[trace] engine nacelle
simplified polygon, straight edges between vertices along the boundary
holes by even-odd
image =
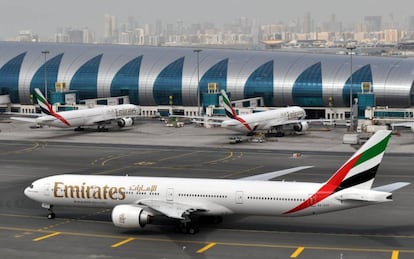
[[[301,132],[306,131],[309,127],[309,126],[308,122],[304,121],[299,123],[298,123],[293,126],[293,129],[297,132]]]
[[[113,208],[112,213],[112,220],[114,225],[118,227],[125,228],[142,228],[150,222],[150,217],[154,215],[148,212],[143,208],[136,205],[124,204],[122,205],[118,205]]]
[[[131,118],[122,118],[118,120],[118,126],[121,128],[125,127],[129,127],[133,125],[134,124],[134,120]]]

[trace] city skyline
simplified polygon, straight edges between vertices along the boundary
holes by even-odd
[[[407,7],[411,4],[406,0],[398,0],[378,6],[378,1],[369,0],[360,2],[352,0],[347,2],[333,2],[321,0],[309,1],[298,0],[293,3],[286,2],[282,5],[272,1],[262,0],[240,4],[238,1],[230,1],[220,2],[216,0],[196,3],[189,0],[165,1],[155,0],[148,3],[141,3],[129,0],[117,2],[102,0],[59,2],[48,0],[33,1],[24,0],[20,1],[3,3],[0,12],[0,39],[8,40],[14,37],[22,30],[30,30],[38,35],[42,41],[46,41],[56,32],[57,28],[71,28],[80,29],[87,28],[95,33],[98,41],[104,37],[104,15],[109,14],[118,17],[118,23],[126,22],[129,17],[134,17],[141,25],[161,20],[165,23],[174,23],[181,21],[186,24],[210,22],[219,27],[232,23],[240,17],[245,17],[259,24],[263,24],[283,22],[288,23],[302,18],[309,12],[313,23],[317,25],[329,20],[332,15],[346,26],[351,24],[354,26],[363,22],[364,16],[383,16],[383,23],[394,23],[398,26],[402,26],[407,18],[412,15]]]

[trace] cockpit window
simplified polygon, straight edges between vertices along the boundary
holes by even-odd
[[[30,186],[30,187],[32,190],[34,186],[33,185],[32,183]]]

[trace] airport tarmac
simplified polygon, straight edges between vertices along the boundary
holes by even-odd
[[[237,258],[414,258],[414,225],[412,203],[414,196],[414,184],[395,193],[394,202],[373,206],[309,217],[295,218],[261,217],[225,218],[223,223],[216,225],[203,225],[197,236],[175,233],[173,227],[166,223],[146,226],[143,230],[128,231],[114,227],[110,219],[110,210],[95,208],[72,208],[56,207],[57,218],[53,220],[46,219],[46,210],[24,196],[23,191],[33,180],[49,175],[65,173],[89,174],[218,178],[236,178],[303,165],[315,165],[310,169],[292,174],[277,180],[323,182],[352,154],[354,148],[341,144],[344,130],[340,128],[330,131],[311,131],[302,136],[287,137],[263,143],[228,144],[229,132],[222,129],[195,128],[189,125],[182,128],[167,128],[160,122],[148,121],[128,130],[116,130],[104,133],[91,131],[77,132],[52,128],[29,129],[28,124],[0,123],[0,193],[1,197],[0,212],[0,254],[5,258],[15,257],[38,258]],[[407,131],[399,137],[393,136],[378,173],[375,186],[398,181],[414,182],[412,173],[413,145],[413,136]],[[296,152],[302,152],[299,158],[291,155]]]

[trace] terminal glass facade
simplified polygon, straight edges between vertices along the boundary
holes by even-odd
[[[19,83],[19,77],[21,69],[22,63],[27,52],[25,52],[13,58],[0,68],[0,94],[9,94],[12,103],[19,103],[19,93],[18,89]]]
[[[246,82],[244,89],[244,94],[245,98],[263,97],[265,106],[272,106],[273,99],[274,69],[274,64],[273,60],[272,60],[264,64],[259,67],[251,74]]]
[[[223,90],[227,91],[227,77],[228,59],[224,59],[213,66],[206,72],[204,74],[201,78],[200,81],[200,93],[205,94],[208,90],[208,84],[211,83],[218,83],[219,87]]]
[[[135,104],[139,104],[139,75],[142,58],[142,56],[139,56],[126,64],[117,72],[112,81],[110,91],[110,96],[129,96],[130,102]]]
[[[321,61],[307,68],[304,72],[303,71],[300,75],[296,80],[293,86],[292,93],[293,100],[295,105],[307,107],[316,107],[323,106],[322,89],[322,78]]]
[[[184,57],[182,57],[170,64],[162,70],[154,82],[153,93],[154,98],[157,105],[182,105],[182,74],[184,61]]]
[[[101,97],[129,95],[131,103],[143,105],[192,105],[196,103],[197,81],[197,64],[192,48],[128,46],[97,44],[73,44],[5,42],[0,42],[0,94],[9,94],[12,103],[31,104],[30,95],[34,87],[44,87],[44,61],[40,52],[47,50],[54,54],[46,64],[48,89],[52,90],[56,80],[65,80],[68,90],[77,90],[81,100]],[[349,56],[305,53],[259,51],[220,49],[204,49],[200,78],[201,93],[206,92],[208,83],[217,83],[221,89],[231,90],[238,99],[257,97],[263,97],[265,106],[279,106],[298,105],[307,107],[322,106],[332,103],[333,107],[349,107],[350,73]],[[352,90],[355,98],[361,91],[361,82],[371,83],[377,106],[409,107],[414,105],[414,59],[395,57],[376,57],[354,55],[353,62]]]
[[[372,86],[371,92],[372,92],[374,87],[372,83],[373,82],[372,75],[371,67],[370,65],[366,65],[355,71],[352,75],[352,94],[353,98],[356,98],[358,94],[362,92],[361,87],[361,83],[364,82],[370,82]],[[349,77],[346,82],[343,88],[342,97],[343,95],[343,102],[345,106],[350,106],[350,90],[351,78]]]
[[[57,82],[58,72],[63,55],[63,53],[56,56],[49,60],[38,69],[32,79],[30,85],[30,93],[33,94],[34,92],[34,88],[39,88],[43,93],[45,89],[45,70],[46,68],[47,80],[47,90],[48,92],[56,90],[55,89],[55,82]]]
[[[88,61],[77,70],[70,83],[70,90],[79,90],[79,99],[90,99],[97,98],[97,81],[99,66],[103,53],[93,58]]]

